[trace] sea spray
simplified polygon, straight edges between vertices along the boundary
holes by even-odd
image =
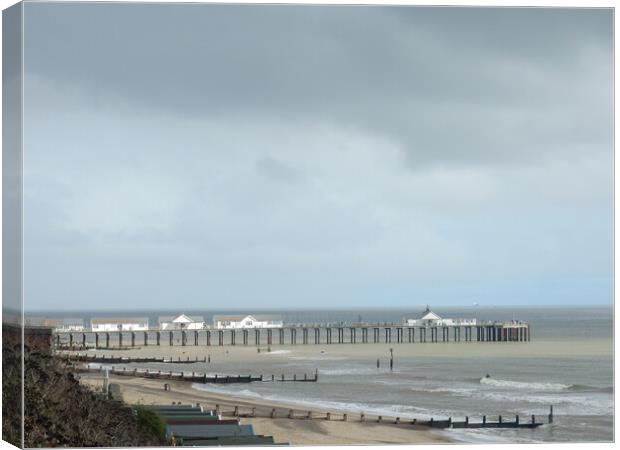
[[[480,384],[501,388],[520,389],[542,391],[558,391],[570,389],[573,386],[570,384],[552,383],[530,382],[526,382],[496,379],[489,377],[484,377],[480,379]]]

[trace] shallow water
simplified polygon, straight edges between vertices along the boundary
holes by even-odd
[[[522,430],[448,431],[455,439],[485,441],[490,439],[520,441],[608,441],[612,439],[613,396],[611,359],[607,356],[596,356],[573,358],[532,358],[492,357],[462,358],[450,356],[429,357],[400,355],[396,348],[397,364],[391,373],[387,367],[387,358],[383,358],[383,367],[379,369],[371,358],[361,359],[359,355],[345,359],[328,354],[312,358],[294,351],[274,357],[271,362],[252,363],[252,369],[280,372],[288,375],[294,373],[310,373],[319,368],[319,383],[257,383],[243,386],[195,385],[197,389],[282,401],[316,408],[423,419],[444,419],[450,417],[456,420],[469,416],[471,421],[480,421],[483,414],[495,421],[500,414],[507,420],[513,420],[517,413],[522,421],[529,420],[533,413],[546,423],[550,405],[554,406],[554,423],[535,430]],[[249,368],[239,363],[217,364],[232,372]],[[484,378],[485,373],[492,373],[492,378]]]

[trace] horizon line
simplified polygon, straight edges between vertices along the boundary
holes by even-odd
[[[329,306],[323,307],[241,307],[227,308],[195,307],[189,306],[185,307],[173,308],[142,307],[138,308],[77,308],[73,309],[67,308],[60,308],[54,309],[48,308],[44,308],[28,310],[24,307],[24,313],[47,312],[74,312],[78,311],[91,312],[115,312],[122,311],[137,312],[142,311],[146,312],[153,311],[193,311],[197,310],[202,311],[351,311],[357,309],[361,311],[378,310],[392,310],[415,309],[424,308],[428,305],[431,309],[458,308],[470,308],[474,309],[495,308],[563,308],[614,307],[614,302],[609,303],[598,303],[594,304],[590,303],[561,305],[562,304],[524,304],[516,305],[512,304],[504,305],[493,304],[463,305],[439,305],[433,306],[429,303],[425,303],[417,305],[405,306],[399,305],[358,307],[360,306],[338,307]],[[3,312],[10,310],[3,307]]]

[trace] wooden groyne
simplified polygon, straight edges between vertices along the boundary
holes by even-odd
[[[221,384],[263,382],[318,382],[318,369],[311,377],[307,374],[299,375],[295,374],[287,377],[283,374],[279,376],[271,375],[267,377],[261,374],[257,376],[247,375],[218,375],[210,376],[205,373],[187,372],[179,372],[131,368],[129,369],[125,367],[119,368],[112,367],[107,369],[107,375],[145,378],[188,382],[197,383],[212,383]],[[94,373],[105,374],[107,368],[99,367],[72,366],[71,370],[76,373]]]
[[[417,421],[418,424],[436,428],[470,428],[474,429],[479,428],[536,428],[544,424],[541,422],[537,422],[535,415],[532,415],[529,421],[524,422],[520,421],[519,415],[515,415],[515,419],[511,421],[506,421],[500,414],[496,421],[489,421],[485,415],[480,422],[471,422],[467,416],[464,421],[454,421],[450,418],[442,420],[437,420],[431,419],[427,421]]]
[[[531,340],[531,324],[524,322],[512,321],[510,322],[487,322],[471,325],[410,326],[402,324],[376,324],[326,325],[312,324],[289,326],[278,328],[223,329],[207,328],[196,330],[167,330],[153,329],[147,330],[98,332],[90,331],[77,332],[73,331],[54,331],[56,349],[92,348],[99,349],[123,348],[128,349],[153,345],[184,346],[191,345],[196,346],[253,345],[259,347],[264,345],[355,344],[376,344],[380,343],[397,344],[464,342],[526,342]]]
[[[115,357],[112,355],[106,356],[105,354],[100,356],[96,355],[81,354],[61,354],[57,356],[62,361],[67,363],[80,362],[99,363],[112,364],[135,363],[173,363],[177,364],[206,363],[207,361],[207,357],[200,358],[196,357],[191,360],[189,356],[183,359],[179,355],[177,358],[139,357],[129,357],[131,356]]]
[[[526,428],[531,429],[541,427],[544,423],[536,420],[536,416],[532,415],[525,421],[521,421],[519,415],[514,415],[514,420],[506,420],[501,414],[493,420],[488,420],[486,415],[472,422],[467,416],[464,420],[442,419],[436,419],[432,418],[428,420],[412,419],[397,417],[390,417],[379,415],[367,415],[363,413],[356,414],[339,412],[323,412],[308,410],[302,410],[282,408],[260,407],[243,408],[233,403],[224,405],[216,403],[214,411],[223,417],[246,417],[283,418],[303,420],[350,421],[389,424],[403,426],[419,426],[435,428],[469,428],[473,429],[490,428]],[[553,423],[553,409],[551,405],[547,423]],[[224,406],[233,409],[225,409]]]

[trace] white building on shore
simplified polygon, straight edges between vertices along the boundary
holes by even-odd
[[[283,328],[283,321],[280,316],[272,315],[220,315],[213,317],[214,327],[218,329],[228,329],[251,328]]]
[[[94,318],[90,320],[91,326],[91,331],[95,332],[116,331],[134,331],[149,330],[149,323],[148,318]]]
[[[182,329],[193,330],[201,329],[205,328],[204,317],[200,316],[190,316],[183,314],[176,316],[160,316],[158,320],[159,325],[159,329],[164,330],[184,330]]]
[[[477,319],[465,318],[444,318],[433,312],[427,305],[427,307],[423,314],[418,319],[407,319],[404,323],[408,326],[475,326],[477,322]]]

